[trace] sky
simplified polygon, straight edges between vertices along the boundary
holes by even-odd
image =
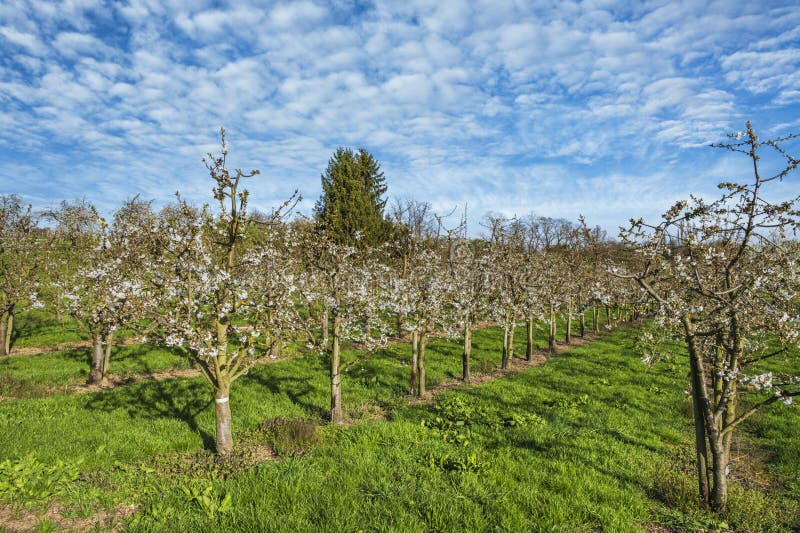
[[[713,198],[719,181],[752,179],[748,158],[708,146],[752,122],[762,139],[800,131],[800,1],[557,1],[456,0],[244,2],[165,0],[35,2],[4,0],[0,4],[0,194],[16,193],[39,209],[64,201],[84,197],[108,215],[135,194],[160,206],[170,202],[176,192],[196,203],[212,202],[212,184],[201,158],[219,150],[219,128],[226,127],[230,167],[262,171],[247,181],[252,208],[268,211],[298,190],[304,198],[299,211],[310,214],[321,190],[320,176],[337,147],[365,148],[381,162],[390,200],[428,201],[439,214],[467,210],[471,234],[480,233],[480,220],[488,213],[507,216],[534,214],[576,220],[580,214],[612,235],[632,217],[655,221],[674,202],[692,193]],[[771,189],[775,199],[800,195],[800,175],[792,175]]]

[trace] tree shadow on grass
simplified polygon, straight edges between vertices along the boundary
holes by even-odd
[[[389,349],[383,348],[363,357],[358,361],[347,367],[344,373],[345,383],[353,386],[365,388],[378,394],[395,393],[405,390],[410,372],[410,353],[407,358]]]
[[[167,352],[176,357],[176,359],[173,366],[180,366],[180,363],[188,360],[187,356],[178,348],[169,348],[153,344],[118,345],[113,347],[111,357],[111,372],[114,373],[116,368],[120,374],[135,374],[152,375],[157,372],[163,371],[171,368],[162,364],[151,364],[153,357],[147,357],[155,352]],[[155,359],[161,361],[164,356],[162,355]]]
[[[109,413],[123,411],[133,420],[177,419],[186,423],[189,428],[201,437],[204,449],[211,450],[215,449],[215,436],[209,431],[201,427],[197,421],[198,416],[209,408],[213,402],[213,396],[207,384],[196,380],[167,380],[137,383],[131,386],[97,393],[90,395],[85,408]]]
[[[272,372],[252,372],[241,378],[242,383],[253,383],[267,389],[273,395],[283,395],[289,398],[293,404],[298,405],[314,418],[325,419],[329,416],[328,410],[313,401],[313,396],[325,393],[321,390],[316,389],[308,378],[304,378],[292,376],[279,376]]]

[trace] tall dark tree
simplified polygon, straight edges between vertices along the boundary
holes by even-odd
[[[339,148],[330,160],[325,171],[321,176],[323,192],[314,209],[315,218],[319,227],[327,232],[334,242],[345,245],[373,246],[385,241],[391,224],[383,218],[386,201],[383,197],[386,191],[385,178],[377,160],[363,148],[356,152],[348,148]]]

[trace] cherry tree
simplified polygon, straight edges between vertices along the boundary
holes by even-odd
[[[611,277],[605,271],[606,262],[603,253],[607,246],[604,232],[597,226],[590,228],[582,215],[579,219],[579,225],[573,227],[571,248],[567,252],[568,257],[567,262],[568,270],[566,282],[566,289],[568,300],[567,325],[565,337],[565,343],[570,344],[572,335],[572,316],[577,314],[580,337],[584,337],[586,330],[586,324],[585,315],[588,310],[592,308],[594,325],[596,332],[598,315],[593,285],[597,282],[598,276],[606,277],[613,282],[620,283],[618,279]]]
[[[230,171],[227,167],[228,149],[224,130],[221,130],[222,150],[219,156],[210,155],[204,161],[214,183],[213,194],[219,209],[214,217],[207,208],[197,210],[182,200],[162,217],[158,234],[162,255],[153,265],[153,279],[159,293],[159,309],[155,316],[159,327],[157,333],[166,345],[184,348],[213,389],[216,425],[216,451],[221,456],[229,455],[233,448],[230,390],[232,383],[249,371],[275,336],[277,322],[263,319],[273,310],[271,297],[250,293],[255,282],[248,277],[254,275],[262,278],[276,273],[267,270],[281,263],[270,262],[268,253],[242,258],[241,249],[250,219],[247,214],[248,192],[242,186],[242,181],[260,173],[256,170],[245,173],[240,169]],[[291,208],[297,197],[293,197],[272,213],[271,219],[275,222]]]
[[[69,201],[62,201],[57,208],[43,210],[42,217],[56,224],[51,230],[53,245],[49,251],[49,260],[44,263],[44,274],[49,287],[56,292],[46,300],[48,305],[52,304],[58,321],[62,323],[65,310],[64,305],[67,301],[64,297],[66,285],[65,281],[73,277],[77,269],[85,265],[86,256],[93,247],[96,236],[100,229],[100,218],[94,206],[86,198]]]
[[[535,337],[536,326],[542,319],[544,315],[545,301],[544,286],[545,288],[547,270],[543,254],[528,242],[522,251],[523,257],[520,266],[520,280],[522,284],[524,313],[526,321],[526,360],[530,362],[536,350]]]
[[[780,373],[764,370],[765,362],[776,357],[792,358],[790,347],[800,344],[800,317],[796,298],[800,291],[800,263],[796,243],[789,239],[800,227],[798,199],[778,203],[769,201],[765,189],[786,177],[799,163],[780,146],[797,135],[761,141],[748,122],[744,131],[729,136],[730,142],[716,146],[748,157],[753,174],[747,181],[721,183],[722,197],[711,202],[695,197],[679,202],[663,215],[663,221],[654,225],[636,219],[620,237],[639,257],[641,266],[636,271],[617,266],[612,269],[618,277],[635,280],[657,305],[656,324],[664,334],[671,332],[684,341],[689,360],[700,500],[720,512],[726,509],[730,447],[736,429],[756,412],[772,404],[789,404],[800,392],[800,360],[790,359],[794,373]],[[784,164],[761,160],[765,151],[776,155]],[[651,363],[658,351],[647,353],[646,360]],[[775,171],[763,171],[765,165]]]
[[[548,319],[549,329],[547,339],[547,351],[551,354],[556,352],[557,319],[560,312],[566,309],[567,321],[567,328],[571,327],[570,286],[573,265],[571,259],[575,233],[573,225],[568,220],[540,217],[538,221],[539,227],[539,245],[543,256],[544,266],[544,282],[542,286],[542,298],[548,310]]]
[[[488,224],[490,231],[487,253],[492,267],[490,271],[490,304],[489,317],[503,325],[503,338],[501,362],[501,369],[510,367],[514,354],[514,339],[517,322],[527,318],[528,274],[525,263],[524,246],[521,223],[516,219],[509,220],[501,217],[489,217]]]
[[[427,382],[425,364],[425,358],[428,339],[448,319],[451,289],[441,251],[436,242],[432,241],[426,245],[420,244],[420,249],[412,255],[408,263],[405,277],[394,277],[392,302],[396,313],[403,318],[402,329],[411,333],[411,375],[410,394],[424,397],[427,393]]]
[[[342,389],[342,373],[358,359],[343,363],[341,350],[344,342],[357,342],[367,353],[385,344],[389,334],[380,316],[381,311],[389,307],[386,292],[390,270],[378,260],[383,252],[382,248],[365,247],[361,250],[353,246],[337,243],[323,232],[312,228],[303,237],[301,245],[305,270],[299,281],[303,286],[302,290],[309,302],[321,302],[332,323],[330,334],[330,342],[322,347],[330,362],[330,385],[331,389],[330,420],[333,424],[343,422]]]
[[[462,380],[468,383],[471,378],[470,360],[472,349],[472,333],[478,321],[488,313],[487,293],[490,287],[490,273],[491,262],[480,241],[471,241],[464,235],[460,236],[451,234],[448,238],[448,259],[447,272],[449,287],[450,319],[444,321],[445,332],[452,337],[461,336],[463,340],[462,363]]]
[[[572,225],[567,220],[530,215],[521,223],[518,231],[522,255],[520,268],[524,273],[521,282],[524,292],[528,339],[526,355],[529,359],[532,355],[534,327],[539,318],[545,318],[549,328],[548,337],[548,353],[555,353],[557,329],[557,318],[568,298],[568,282],[571,275],[571,266],[565,256],[572,253],[571,248],[574,244],[572,237],[573,231]]]
[[[133,325],[144,317],[153,306],[152,295],[148,290],[144,277],[146,273],[145,267],[151,259],[153,249],[151,235],[156,218],[149,204],[134,198],[117,211],[111,228],[93,209],[96,230],[92,240],[83,240],[89,245],[81,254],[84,265],[67,274],[65,279],[61,281],[63,298],[68,312],[86,329],[91,339],[91,368],[88,383],[98,384],[106,382],[110,367],[110,359],[114,334],[119,328]]]
[[[286,341],[304,331],[302,321],[297,312],[295,298],[299,289],[298,285],[302,266],[292,250],[296,238],[294,233],[276,224],[269,223],[267,229],[267,238],[263,243],[244,253],[241,262],[242,273],[242,286],[247,295],[247,299],[256,308],[252,319],[261,331],[263,345],[270,358],[275,358]]]
[[[433,221],[437,216],[433,214],[430,203],[410,199],[403,202],[398,201],[392,206],[391,215],[393,226],[390,242],[391,257],[396,258],[398,275],[402,280],[407,278],[409,266],[414,260],[414,255],[424,248],[425,243],[430,243],[436,240],[438,236],[434,229]],[[405,316],[403,311],[399,311],[397,315],[397,328],[398,336],[402,336],[404,331]]]
[[[11,340],[15,315],[27,309],[42,306],[37,294],[42,280],[40,267],[44,254],[43,245],[47,240],[37,229],[37,219],[32,213],[30,205],[25,206],[17,195],[0,195],[0,356],[9,355],[11,348]]]

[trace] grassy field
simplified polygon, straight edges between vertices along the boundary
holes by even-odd
[[[32,398],[45,396],[64,391],[86,382],[90,368],[90,348],[75,348],[55,352],[36,355],[18,355],[0,359],[0,397],[15,398]],[[170,369],[184,369],[190,367],[188,359],[178,351],[151,345],[123,345],[114,347],[110,364],[113,375],[121,379],[139,376]]]
[[[141,382],[93,393],[17,399],[0,403],[0,463],[10,481],[5,487],[0,474],[0,499],[8,519],[42,531],[110,526],[115,521],[135,531],[640,531],[662,524],[678,530],[733,529],[744,531],[796,531],[800,526],[800,414],[796,408],[775,408],[751,421],[735,447],[730,514],[723,517],[695,511],[689,406],[684,394],[686,370],[678,359],[647,369],[634,353],[635,329],[614,332],[532,368],[485,383],[439,391],[431,403],[407,400],[408,345],[396,344],[351,366],[342,383],[348,425],[334,426],[324,424],[329,398],[326,360],[312,355],[258,366],[232,387],[231,403],[238,446],[232,461],[220,465],[213,459],[213,407],[208,386],[200,378]],[[429,384],[434,388],[460,375],[460,345],[439,338],[431,343],[428,359]],[[487,371],[499,363],[501,332],[491,327],[476,334],[473,358],[476,371]],[[46,373],[64,353],[16,359],[36,361],[29,378]],[[139,371],[150,349],[131,357],[131,370]],[[521,333],[516,353],[525,353]],[[124,358],[113,364],[121,371]],[[49,507],[51,518],[40,518]]]

